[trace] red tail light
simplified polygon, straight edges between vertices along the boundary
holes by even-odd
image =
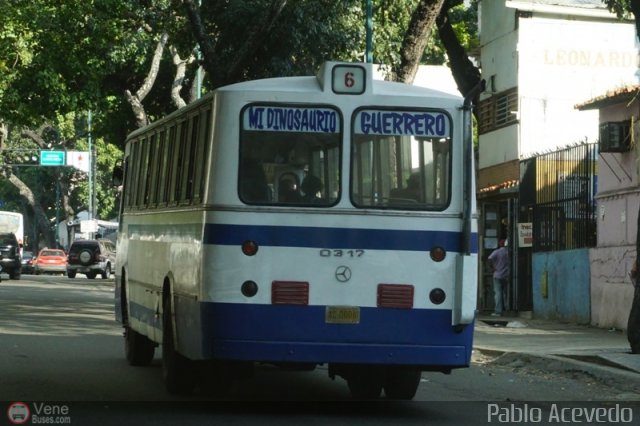
[[[273,281],[271,290],[272,300],[272,304],[308,305],[309,299],[309,282],[287,281]]]
[[[411,309],[413,307],[414,291],[414,285],[396,284],[379,284],[377,290],[377,307],[390,308]]]

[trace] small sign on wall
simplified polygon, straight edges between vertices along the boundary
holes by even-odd
[[[533,228],[532,223],[518,223],[518,229],[519,247],[531,247],[533,242]]]

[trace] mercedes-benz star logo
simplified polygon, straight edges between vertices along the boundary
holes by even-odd
[[[346,282],[350,280],[351,276],[351,271],[349,267],[345,266],[339,266],[336,270],[335,275],[336,279],[340,282]]]

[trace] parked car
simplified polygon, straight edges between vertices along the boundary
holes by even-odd
[[[23,251],[21,261],[21,273],[24,274],[33,274],[34,272],[33,262],[34,258],[33,252],[29,251]]]
[[[11,279],[19,280],[21,275],[21,259],[20,252],[21,248],[14,233],[0,233],[0,266],[2,267],[2,271],[8,274]]]
[[[76,240],[70,245],[67,261],[66,271],[69,278],[74,278],[78,272],[84,274],[90,279],[94,279],[98,273],[104,279],[109,278],[115,263],[115,244],[109,240]]]
[[[36,275],[43,273],[65,274],[67,267],[67,256],[63,249],[53,249],[45,248],[40,251],[33,262],[34,271]]]

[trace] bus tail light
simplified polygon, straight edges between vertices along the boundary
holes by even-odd
[[[377,306],[383,308],[392,308],[409,309],[413,308],[414,290],[414,285],[396,284],[378,284],[377,291]]]
[[[249,240],[247,240],[242,243],[241,249],[242,247],[242,252],[247,256],[252,256],[256,254],[258,250],[258,245],[255,241]]]
[[[272,304],[308,305],[309,301],[309,282],[289,281],[273,281],[271,290]]]
[[[440,262],[444,260],[446,256],[446,252],[444,248],[438,246],[431,248],[430,253],[431,259],[436,262]]]

